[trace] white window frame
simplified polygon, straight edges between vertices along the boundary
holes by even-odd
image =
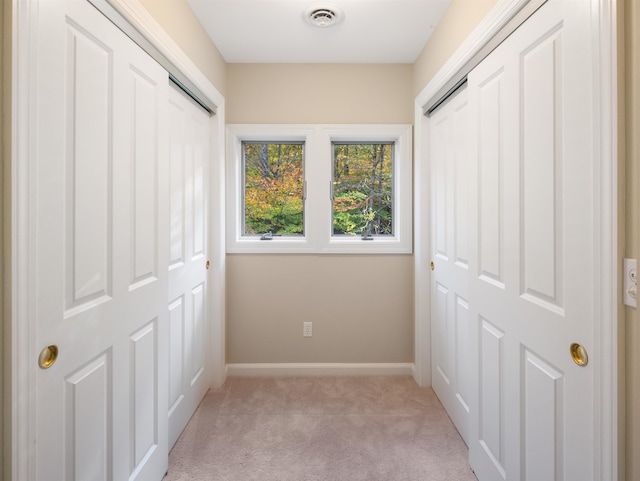
[[[353,253],[388,254],[393,253],[406,254],[412,252],[412,131],[411,125],[325,125],[319,127],[319,143],[320,157],[326,160],[326,198],[330,207],[322,212],[321,225],[327,227],[323,230],[320,242],[320,253]],[[330,185],[333,180],[333,142],[375,142],[394,142],[392,163],[393,173],[392,177],[393,207],[393,236],[375,236],[373,241],[363,241],[361,236],[333,236],[332,215],[333,204]]]
[[[228,124],[227,129],[227,253],[293,253],[360,254],[410,254],[412,250],[412,125],[338,125]],[[261,240],[255,236],[244,236],[242,231],[243,221],[243,158],[242,145],[243,141],[250,142],[261,141],[274,143],[296,141],[305,143],[304,173],[306,185],[306,194],[304,218],[304,235],[293,237],[275,237],[271,240]],[[394,142],[393,175],[393,212],[394,234],[390,236],[375,236],[374,241],[363,241],[361,236],[333,236],[332,216],[333,202],[331,197],[333,153],[332,142]]]
[[[227,253],[309,253],[317,251],[309,231],[312,227],[309,216],[309,208],[308,204],[309,194],[307,185],[307,199],[304,204],[304,235],[275,237],[271,240],[261,240],[257,236],[243,236],[243,198],[243,153],[242,142],[249,142],[262,141],[271,143],[288,142],[304,142],[304,163],[303,170],[305,178],[309,177],[309,164],[310,154],[313,150],[314,128],[309,126],[293,125],[252,125],[239,124],[227,126],[227,207],[226,211],[227,229]]]

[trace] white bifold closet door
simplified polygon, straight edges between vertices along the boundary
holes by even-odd
[[[432,385],[470,449],[470,463],[480,481],[597,481],[598,440],[594,406],[599,359],[594,344],[599,293],[594,266],[599,265],[598,192],[594,84],[593,2],[586,0],[549,0],[468,75],[468,85],[435,111],[429,119],[429,151],[431,175],[432,275]],[[591,354],[587,364],[580,354],[585,351]]]
[[[594,267],[599,263],[597,150],[594,91],[594,44],[592,8],[598,8],[589,0],[550,0],[468,75],[472,163],[471,208],[469,315],[474,331],[476,383],[473,392],[477,397],[471,404],[470,462],[479,480],[564,481],[601,481],[595,473],[599,443],[594,412],[595,392],[594,375],[602,364],[593,342],[600,295]],[[576,364],[570,347],[579,344],[591,355],[587,365]]]
[[[169,340],[167,352],[169,361],[169,447],[173,445],[191,417],[209,387],[206,359],[209,332],[206,319],[207,279],[207,236],[209,155],[210,149],[209,114],[178,88],[172,85],[169,92],[170,144],[170,204],[169,263],[168,267],[169,285],[168,307],[169,313]]]
[[[475,362],[471,354],[472,343],[469,313],[469,196],[469,114],[468,91],[463,87],[431,114],[429,125],[429,153],[431,173],[431,240],[433,267],[431,287],[432,375],[432,386],[464,440],[468,443],[470,400],[473,383],[472,375]]]
[[[33,437],[32,480],[161,480],[168,466],[168,365],[164,347],[168,345],[169,313],[167,309],[169,240],[168,166],[168,73],[86,1],[70,1],[41,1],[33,4],[32,84],[28,86],[35,120],[29,131],[31,191],[31,260],[33,285],[29,286],[34,318],[32,379],[36,387],[32,408]],[[58,359],[47,369],[38,367],[38,354],[49,345],[49,355],[57,349]]]

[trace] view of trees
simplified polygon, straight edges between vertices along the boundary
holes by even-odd
[[[303,143],[255,143],[243,142],[245,177],[244,205],[245,215],[245,234],[250,235],[270,232],[275,235],[300,235],[304,233],[303,212],[303,169],[304,147]]]
[[[345,143],[334,143],[333,176],[334,189],[333,196],[333,235],[393,235],[392,211],[392,160],[393,143],[375,143],[361,144]]]
[[[260,235],[270,232],[274,235],[304,235],[304,214],[303,173],[304,143],[276,143],[244,142],[244,189],[245,235]],[[393,143],[333,143],[333,235],[393,235],[392,211],[392,171]]]

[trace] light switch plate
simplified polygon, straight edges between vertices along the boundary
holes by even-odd
[[[623,270],[623,303],[628,306],[633,307],[637,307],[637,259],[624,259]]]
[[[303,322],[303,337],[312,337],[312,322]]]

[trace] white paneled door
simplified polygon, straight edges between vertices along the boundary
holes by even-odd
[[[600,361],[595,353],[594,332],[598,293],[594,270],[598,258],[597,169],[594,111],[594,62],[591,9],[597,4],[587,0],[550,0],[468,75],[471,145],[471,218],[469,317],[473,330],[476,376],[469,447],[471,464],[480,481],[509,480],[536,481],[595,481],[594,375]],[[587,365],[578,365],[571,354],[571,346],[581,345],[591,356]],[[579,362],[581,349],[573,349]]]
[[[209,160],[209,114],[175,86],[171,86],[169,94],[170,141],[170,202],[169,263],[168,267],[169,283],[169,342],[167,351],[169,360],[169,447],[173,445],[191,417],[208,388],[207,375],[205,371],[208,333],[205,321],[206,308],[207,278],[207,203]]]
[[[47,369],[38,367],[34,357],[32,374],[36,387],[32,463],[34,480],[160,480],[166,471],[168,450],[167,355],[169,316],[167,308],[169,232],[168,178],[167,73],[86,1],[40,1],[33,11],[34,57],[31,93],[34,123],[31,127],[33,207],[31,230],[33,277],[34,350],[52,354],[57,347],[58,359]],[[47,365],[47,355],[40,360]]]
[[[429,135],[432,203],[431,221],[433,270],[431,302],[432,354],[432,386],[464,440],[468,443],[470,402],[474,361],[471,356],[472,344],[469,311],[469,198],[469,135],[468,131],[469,115],[468,93],[465,87],[450,98],[431,115]]]

